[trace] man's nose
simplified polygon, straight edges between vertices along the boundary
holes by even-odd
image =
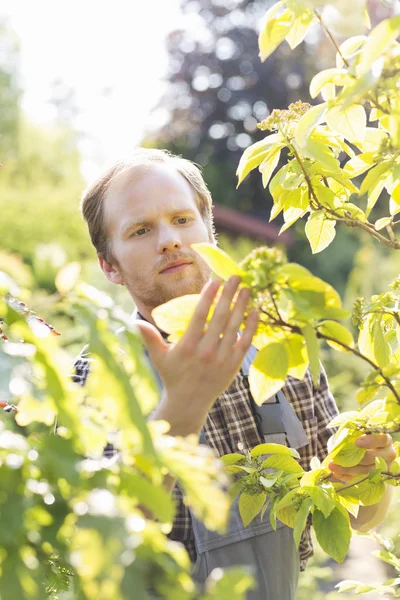
[[[160,254],[164,254],[168,252],[175,251],[181,249],[182,245],[180,238],[176,231],[171,228],[162,228],[159,233],[158,246],[158,251]]]

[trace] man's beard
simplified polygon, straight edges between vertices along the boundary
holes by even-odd
[[[140,303],[150,309],[150,310],[165,303],[174,298],[189,294],[199,294],[211,277],[211,271],[207,264],[195,253],[181,253],[159,262],[161,263],[150,273],[133,274],[130,272],[123,272],[124,283],[136,303]],[[168,268],[168,265],[179,260],[190,260],[191,264],[185,269],[179,272],[167,274],[160,273],[161,270]]]

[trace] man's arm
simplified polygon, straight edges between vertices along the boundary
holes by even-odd
[[[199,434],[209,411],[219,395],[227,389],[238,372],[250,346],[258,324],[258,314],[254,311],[250,313],[243,333],[239,338],[237,334],[243,321],[252,292],[247,288],[241,289],[234,303],[234,298],[240,284],[240,277],[233,276],[228,280],[217,303],[210,324],[206,325],[207,317],[220,287],[220,281],[212,281],[205,287],[186,332],[175,346],[166,344],[159,332],[153,325],[142,321],[137,323],[153,364],[162,379],[164,390],[160,403],[151,415],[151,420],[166,420],[170,425],[169,434],[175,436],[186,436],[192,434]],[[172,490],[175,480],[168,475],[163,482],[168,490]]]
[[[186,436],[192,433],[199,433],[214,402],[230,385],[240,368],[257,328],[258,316],[255,310],[249,314],[246,326],[241,337],[237,335],[244,318],[251,295],[250,288],[241,288],[233,305],[232,304],[240,283],[240,277],[233,276],[227,282],[216,305],[211,321],[207,325],[207,318],[220,286],[220,281],[212,281],[205,287],[187,330],[176,345],[167,344],[154,326],[141,320],[137,325],[141,333],[153,364],[160,376],[164,386],[165,394],[151,418],[167,420],[171,424],[170,434],[175,435]]]

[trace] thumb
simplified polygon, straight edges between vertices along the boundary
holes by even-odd
[[[138,329],[140,335],[149,353],[150,356],[156,367],[159,360],[163,355],[168,347],[168,345],[163,339],[159,331],[151,324],[147,322],[141,321],[135,321],[134,325],[135,324]]]

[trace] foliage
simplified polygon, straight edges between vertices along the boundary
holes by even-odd
[[[240,494],[239,503],[243,523],[247,526],[259,512],[263,515],[268,506],[272,525],[279,519],[293,528],[297,547],[310,515],[320,546],[340,563],[348,551],[351,534],[349,513],[357,517],[359,505],[368,506],[381,501],[385,491],[385,483],[396,486],[400,475],[399,448],[396,460],[389,466],[381,459],[376,459],[375,469],[345,485],[331,481],[330,460],[346,467],[357,465],[366,451],[355,442],[362,434],[400,431],[399,302],[400,281],[395,279],[387,292],[374,295],[369,301],[358,297],[353,310],[353,324],[359,331],[356,343],[352,331],[338,321],[347,317],[338,294],[331,286],[295,263],[286,263],[281,251],[266,248],[256,249],[238,265],[225,253],[208,244],[194,244],[196,249],[219,278],[226,280],[232,275],[242,275],[242,285],[252,289],[253,306],[259,310],[260,324],[254,342],[259,351],[249,373],[250,389],[258,405],[282,388],[288,375],[302,380],[309,369],[316,388],[319,380],[319,341],[324,340],[336,350],[354,354],[371,367],[356,397],[358,402],[367,407],[339,415],[330,425],[338,428],[331,441],[328,455],[322,464],[314,458],[309,472],[304,472],[293,458],[294,450],[259,446],[244,455],[228,455],[224,458],[227,470],[235,474],[234,495]],[[320,22],[337,48],[336,67],[317,74],[310,83],[310,95],[314,98],[322,92],[324,102],[313,107],[300,101],[291,104],[287,110],[276,110],[258,126],[273,133],[245,150],[237,170],[239,184],[257,167],[274,200],[271,219],[283,211],[284,231],[308,213],[305,231],[313,252],[318,253],[330,245],[335,237],[337,222],[361,229],[388,247],[400,248],[395,231],[397,223],[395,217],[400,211],[399,183],[400,165],[400,103],[395,73],[400,46],[396,39],[400,32],[400,17],[383,20],[368,35],[348,39],[338,47],[319,10],[321,3],[287,1],[276,3],[268,12],[259,38],[260,56],[263,61],[286,39],[293,48],[300,44],[314,21]],[[153,313],[156,320],[176,340],[184,332],[183,321],[193,313],[196,296],[174,299]],[[371,222],[369,217],[384,189],[390,195],[388,215]],[[287,151],[288,162],[273,176],[283,150]],[[352,180],[369,171],[358,187]],[[349,159],[342,168],[339,157],[344,155]],[[179,323],[174,323],[174,315],[180,315]],[[375,126],[367,126],[367,108],[369,121]]]
[[[267,209],[262,187],[256,176],[250,179],[235,193],[235,169],[244,147],[260,138],[256,121],[263,119],[272,108],[286,106],[300,93],[303,97],[307,92],[309,76],[316,57],[301,47],[290,57],[287,52],[278,52],[269,63],[261,64],[257,57],[257,31],[266,6],[274,3],[257,0],[235,0],[225,3],[214,0],[183,1],[181,5],[187,25],[171,33],[167,41],[169,61],[168,83],[165,94],[154,114],[154,125],[150,122],[145,142],[165,147],[202,165],[205,177],[215,202],[265,217]],[[166,115],[165,123],[159,127],[157,114]]]
[[[82,283],[70,301],[65,300],[63,310],[85,321],[91,349],[91,373],[85,388],[72,380],[72,357],[61,346],[53,328],[10,294],[18,286],[8,275],[1,271],[2,343],[0,347],[0,398],[6,411],[0,422],[0,512],[3,526],[0,535],[0,598],[56,598],[59,592],[72,586],[75,598],[130,599],[133,588],[139,598],[173,598],[197,600],[223,599],[233,592],[240,599],[251,584],[251,578],[237,569],[221,578],[211,578],[204,591],[197,589],[190,576],[191,564],[184,547],[166,538],[176,510],[171,496],[161,483],[167,474],[179,481],[195,513],[211,528],[224,529],[229,503],[221,488],[226,480],[212,451],[198,446],[196,438],[179,439],[168,437],[166,423],[145,420],[159,398],[140,341],[129,323],[129,317],[104,294]],[[118,445],[119,455],[113,459],[102,458],[103,447],[110,441]],[[61,288],[74,283],[70,270],[59,274],[57,285]]]

